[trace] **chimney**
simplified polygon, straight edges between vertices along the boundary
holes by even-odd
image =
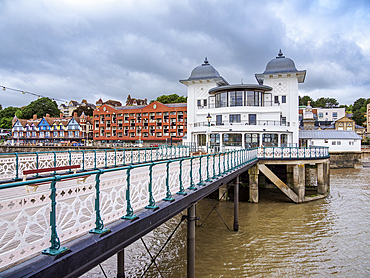
[[[60,118],[63,118],[63,113],[60,113]]]
[[[73,115],[74,118],[77,118],[77,112],[74,112]]]
[[[37,118],[37,114],[34,114],[33,116],[33,120],[36,120]]]
[[[50,118],[50,114],[46,114],[46,116],[44,116]]]

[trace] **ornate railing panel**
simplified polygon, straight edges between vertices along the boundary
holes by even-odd
[[[107,224],[120,218],[131,219],[136,217],[134,212],[144,208],[153,209],[160,200],[171,201],[174,194],[184,194],[187,188],[206,186],[208,181],[214,179],[257,159],[257,149],[251,150],[238,150],[230,152],[205,155],[193,157],[182,157],[149,163],[86,171],[82,173],[61,175],[55,174],[51,177],[1,184],[0,215],[0,269],[4,269],[15,262],[27,259],[41,252],[51,255],[55,255],[66,249],[60,245],[87,232],[102,233],[106,231],[103,223]],[[40,188],[26,195],[24,186],[38,184]],[[107,156],[107,164],[113,163],[112,158]],[[85,167],[91,166],[95,163],[85,163]],[[180,153],[172,153],[172,156],[180,156]],[[78,159],[78,155],[70,160]],[[50,158],[44,161],[49,163]]]
[[[307,147],[309,148],[301,147],[303,148],[295,147],[259,147],[258,150],[258,158],[265,159],[301,159],[324,158],[329,158],[329,154],[328,147]]]

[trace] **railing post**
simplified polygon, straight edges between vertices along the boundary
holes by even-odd
[[[191,190],[196,190],[197,188],[195,186],[193,179],[193,164],[192,162],[194,158],[192,157],[191,156],[190,163],[190,187],[187,188]]]
[[[67,250],[69,248],[65,247],[61,247],[60,245],[60,241],[57,234],[56,225],[56,182],[61,180],[61,178],[59,175],[55,175],[50,187],[51,191],[50,197],[51,201],[50,221],[51,233],[51,240],[50,238],[51,247],[48,248],[42,251],[42,254],[46,254],[54,256],[59,254]]]
[[[179,188],[179,192],[176,193],[180,195],[185,195],[187,194],[184,189],[182,179],[182,163],[184,159],[181,159],[179,163],[179,184],[180,184]]]
[[[148,149],[144,148],[145,155],[144,158],[146,164],[147,161],[147,150]]]
[[[96,174],[95,179],[95,188],[96,192],[95,205],[96,218],[95,223],[95,228],[90,230],[89,232],[91,233],[98,234],[102,234],[107,232],[110,231],[109,229],[105,228],[104,227],[103,221],[102,221],[100,213],[100,177],[103,172],[102,170],[97,170],[100,171]]]
[[[227,169],[226,173],[230,172],[230,152],[227,152]]]
[[[54,157],[54,167],[56,167],[56,153],[57,152],[53,151]],[[56,171],[54,171],[54,174],[56,174]]]
[[[131,147],[131,164],[133,164],[133,149]]]
[[[35,152],[36,156],[36,169],[39,169],[39,157],[38,152]],[[39,173],[36,173],[35,177],[38,177],[39,175]],[[70,170],[71,172],[71,169]]]
[[[172,196],[171,191],[170,193],[169,177],[169,165],[171,162],[172,161],[168,161],[166,164],[166,197],[162,200],[167,201],[172,201],[175,199]]]
[[[126,149],[123,149],[123,165],[126,165],[126,157],[125,152],[126,154]]]
[[[116,149],[114,149],[115,157],[114,162],[114,164],[115,162],[114,167],[117,167],[117,156]]]
[[[136,214],[135,216],[131,205],[130,194],[130,172],[132,168],[132,166],[130,165],[126,172],[126,202],[127,204],[126,215],[120,218],[125,219],[131,220],[137,218]]]
[[[86,170],[85,169],[85,153],[82,149],[82,153],[83,159],[82,160],[83,164],[82,171]]]
[[[96,150],[92,150],[94,151],[94,169],[97,169],[97,157]]]
[[[217,177],[215,169],[216,157],[217,154],[213,153],[215,154],[212,154],[213,158],[213,174],[212,179],[216,179]]]
[[[137,149],[138,157],[138,163],[140,163],[140,148]]]
[[[211,182],[212,181],[210,176],[209,173],[209,156],[211,155],[207,154],[207,179],[204,181],[209,182]]]
[[[106,149],[104,150],[105,154],[105,168],[107,168],[107,150]]]
[[[69,156],[69,166],[71,166],[72,165],[71,152],[72,151],[68,150]],[[69,173],[73,172],[72,171],[72,169],[69,169]]]
[[[201,186],[205,184],[202,178],[202,159],[203,155],[201,155],[199,159],[199,183],[198,181],[197,185]]]
[[[16,159],[16,165],[15,169],[16,167],[15,171],[16,169],[16,174],[15,179],[16,181],[19,177],[19,162],[18,153],[15,153]]]
[[[159,208],[157,207],[159,206],[155,205],[155,201],[153,197],[152,186],[152,170],[154,163],[152,163],[149,167],[149,185],[148,189],[149,193],[149,204],[144,208],[149,209],[154,209]]]

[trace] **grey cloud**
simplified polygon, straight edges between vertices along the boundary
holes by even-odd
[[[138,1],[120,1],[94,6],[70,6],[62,1],[2,1],[0,15],[0,26],[3,42],[0,46],[0,71],[3,85],[16,87],[52,97],[81,100],[85,98],[94,103],[100,97],[124,101],[129,94],[142,98],[155,99],[158,95],[175,93],[186,94],[186,87],[177,80],[187,78],[193,68],[201,64],[206,55],[212,65],[231,83],[239,83],[242,77],[245,83],[255,83],[254,74],[263,72],[267,63],[276,56],[281,47],[286,56],[294,60],[298,69],[308,69],[306,81],[301,87],[304,92],[317,92],[319,88],[333,89],[353,83],[357,86],[368,83],[369,71],[366,67],[369,59],[353,38],[345,37],[340,31],[325,38],[309,37],[302,41],[293,41],[287,37],[287,23],[284,23],[276,7],[284,7],[288,11],[307,18],[317,11],[317,1],[288,1],[284,3],[267,1],[187,1],[161,1],[157,3]],[[28,104],[24,98],[4,98],[0,94],[0,102],[3,106]],[[346,15],[345,7],[352,14],[359,10],[343,2],[334,9],[337,13]],[[333,13],[320,11],[321,15],[333,19]],[[333,64],[340,72],[327,72]],[[358,2],[367,9],[365,2]],[[323,42],[317,43],[316,38]]]

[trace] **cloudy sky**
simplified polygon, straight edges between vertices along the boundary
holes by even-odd
[[[178,81],[188,78],[193,68],[201,64],[207,55],[209,61],[229,83],[256,83],[254,74],[263,72],[268,62],[276,57],[280,48],[286,57],[294,60],[298,70],[307,70],[306,82],[300,85],[300,95],[309,95],[315,99],[319,97],[334,97],[342,104],[350,104],[360,97],[370,98],[370,1],[292,0],[282,1],[254,0],[76,0],[0,0],[0,86],[18,89],[49,97],[69,101],[86,99],[94,104],[100,97],[104,100],[113,99],[124,103],[129,93],[132,97],[152,99],[164,94],[186,95],[186,87]],[[0,90],[0,103],[3,107],[27,105],[37,97],[9,90]]]

